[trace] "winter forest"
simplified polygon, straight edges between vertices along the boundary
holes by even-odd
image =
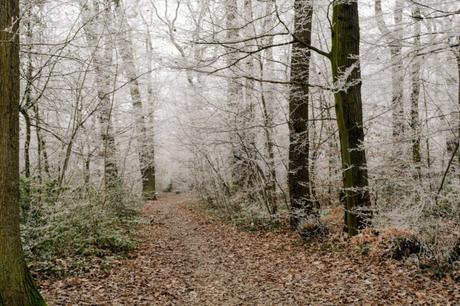
[[[0,0],[0,306],[61,305],[452,305],[460,303],[460,1],[453,0]]]

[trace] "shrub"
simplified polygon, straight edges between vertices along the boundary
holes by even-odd
[[[36,193],[43,189],[36,185],[31,190],[29,199],[30,203],[27,210],[23,210],[22,234],[25,253],[32,265],[32,270],[40,270],[41,274],[55,274],[58,269],[62,273],[72,270],[78,270],[72,262],[78,262],[70,258],[93,256],[104,259],[108,256],[123,255],[132,250],[135,244],[131,236],[132,229],[138,222],[138,210],[141,201],[130,196],[121,194],[123,203],[114,206],[110,205],[102,194],[90,186],[86,186],[85,190],[68,188],[61,190],[54,189],[50,192],[44,193]],[[123,206],[123,213],[119,208]],[[64,268],[56,266],[65,266]]]

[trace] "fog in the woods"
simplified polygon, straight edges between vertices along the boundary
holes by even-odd
[[[379,303],[386,299],[395,304],[419,303],[444,304],[459,302],[458,265],[460,258],[460,7],[458,0],[163,0],[2,0],[0,7],[0,257],[0,305],[45,305],[32,277],[50,303],[107,305],[118,304],[268,305]],[[402,264],[407,284],[418,283],[418,288],[393,283]],[[130,283],[135,288],[123,295],[107,289]],[[268,262],[279,262],[277,280],[271,279]],[[311,279],[321,290],[312,290],[304,281]],[[316,273],[327,275],[328,281],[315,278]],[[327,282],[335,293],[325,293]],[[279,295],[275,289],[281,285],[285,291]],[[381,284],[372,275],[383,275]],[[346,279],[354,286],[345,290]],[[370,263],[366,256],[382,261]],[[230,259],[239,254],[237,265]]]

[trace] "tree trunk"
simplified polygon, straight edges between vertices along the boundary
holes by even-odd
[[[152,200],[156,198],[155,179],[155,168],[153,158],[153,148],[152,139],[147,138],[146,122],[144,112],[137,71],[135,63],[133,45],[129,31],[129,26],[123,12],[121,3],[119,2],[116,9],[116,14],[119,27],[119,32],[118,45],[123,63],[123,68],[129,83],[134,117],[134,122],[138,154],[140,167],[142,178],[142,186],[144,199],[148,200]]]
[[[457,46],[454,51],[454,52],[456,59],[457,65],[458,79],[457,78],[458,85],[457,83],[458,89],[458,98],[457,96],[458,102],[457,104],[459,108],[460,106],[460,36],[457,36],[456,40]],[[459,141],[460,143],[460,110],[458,113],[459,118],[458,119],[458,137],[457,141]],[[458,156],[458,163],[460,166],[460,153]]]
[[[119,192],[120,184],[116,156],[115,138],[112,123],[112,103],[110,94],[112,78],[110,68],[112,64],[113,50],[111,44],[111,39],[107,34],[104,39],[99,39],[98,35],[99,31],[104,26],[104,22],[100,22],[100,18],[109,19],[110,11],[101,16],[98,7],[90,7],[90,2],[82,0],[80,2],[82,24],[84,25],[84,29],[85,37],[90,48],[93,48],[93,59],[96,76],[96,82],[97,94],[100,102],[99,119],[102,148],[101,153],[104,159],[104,187],[106,192],[115,193]],[[99,44],[99,40],[106,45],[104,51]],[[95,1],[93,4],[98,5]]]
[[[302,219],[316,214],[315,211],[315,202],[312,196],[310,186],[309,163],[309,90],[308,86],[310,71],[310,50],[306,46],[311,44],[311,33],[313,8],[310,0],[295,0],[294,5],[294,22],[295,24],[294,37],[296,41],[292,47],[291,64],[291,84],[289,96],[289,138],[290,140],[289,149],[288,183],[289,187],[291,216],[290,220],[292,228],[296,228]]]
[[[20,107],[20,112],[23,116],[25,124],[24,156],[24,175],[25,179],[24,190],[24,197],[23,201],[25,209],[29,209],[30,205],[31,177],[30,149],[31,139],[31,119],[29,114],[29,110],[32,106],[32,79],[33,75],[32,52],[32,42],[33,38],[32,33],[31,23],[30,19],[32,18],[31,13],[30,15],[31,8],[28,8],[25,14],[26,19],[27,18],[25,26],[26,30],[26,38],[29,45],[27,48],[27,55],[26,84],[24,92],[24,97],[25,103],[23,107]]]
[[[267,166],[268,170],[266,190],[267,188],[267,201],[268,206],[272,207],[272,211],[276,213],[277,211],[276,186],[276,178],[275,155],[274,149],[275,145],[274,134],[274,105],[275,101],[273,93],[274,89],[272,85],[261,82],[261,98],[264,121],[265,145],[267,152]],[[273,72],[273,67],[274,57],[272,48],[267,48],[264,53],[264,59],[259,52],[260,69],[261,79]],[[273,16],[274,1],[266,1],[265,19],[263,27],[263,33],[270,33],[274,26]],[[269,35],[262,43],[262,47],[267,47],[273,45],[273,36]]]
[[[38,102],[37,100],[33,107],[35,119],[35,132],[36,130],[38,161],[37,159],[38,165],[37,164],[38,169],[39,179],[40,181],[42,177],[41,172],[42,167],[41,165],[42,157],[44,164],[44,169],[47,176],[50,177],[50,173],[49,158],[48,158],[46,142],[44,136],[42,135],[40,125],[42,124],[41,120],[40,111],[38,106]]]
[[[152,200],[156,200],[156,184],[155,161],[155,141],[154,143],[155,135],[155,122],[154,118],[155,106],[155,100],[156,98],[154,90],[154,83],[152,67],[152,63],[153,49],[150,32],[148,32],[146,36],[147,65],[148,69],[147,92],[148,96],[147,105],[147,136],[147,144],[149,144],[149,157],[151,165],[152,171],[150,177],[149,186],[153,186],[153,196],[149,196]]]
[[[21,242],[19,223],[20,219],[19,196],[19,96],[20,88],[18,27],[19,23],[19,1],[15,0],[0,1],[0,42],[0,97],[0,155],[0,203],[0,305],[11,306],[34,306],[46,304],[34,284],[26,265]],[[12,27],[12,32],[3,30]]]
[[[26,211],[30,206],[31,177],[30,164],[30,154],[31,132],[31,119],[27,111],[27,101],[26,105],[20,109],[20,112],[23,116],[25,124],[25,131],[24,150],[23,155],[24,153],[24,175],[25,179],[24,188],[24,197],[23,201]],[[26,95],[28,95],[26,88]],[[28,100],[27,96],[25,100]]]
[[[412,135],[412,159],[415,165],[417,174],[416,175],[418,179],[421,179],[421,170],[420,135],[419,112],[420,85],[421,63],[420,59],[417,55],[417,53],[420,49],[421,45],[420,39],[421,31],[421,27],[420,18],[421,20],[420,7],[416,4],[413,9],[412,16],[415,28],[414,39],[414,56],[412,60],[411,73],[411,124],[410,124]]]
[[[404,77],[402,53],[403,30],[402,26],[403,10],[403,0],[396,0],[393,12],[394,16],[395,29],[392,31],[388,28],[384,20],[382,7],[381,6],[381,0],[375,0],[374,9],[378,27],[383,37],[385,37],[387,45],[390,51],[391,65],[392,93],[391,109],[392,113],[392,133],[394,145],[393,153],[393,157],[400,158],[403,152],[401,147],[404,134],[404,127],[405,123],[404,118]]]
[[[238,108],[239,108],[239,104],[242,99],[242,90],[241,81],[235,73],[238,73],[237,62],[239,59],[239,52],[232,48],[228,48],[226,56],[227,65],[230,71],[230,74],[227,80],[227,104],[231,118],[229,120],[231,151],[231,171],[233,186],[240,188],[244,186],[244,171],[246,167],[244,163],[244,149],[241,144],[239,132],[240,124],[241,120]],[[238,2],[235,0],[225,0],[226,26],[226,40],[229,42],[236,42],[239,38],[239,30],[240,26],[238,20]],[[236,44],[231,45],[233,46],[240,47]]]
[[[361,91],[361,77],[359,55],[360,31],[359,26],[358,5],[357,1],[349,1],[345,2],[336,0],[333,4],[332,33],[332,46],[331,57],[333,77],[335,86],[335,107],[339,133],[342,163],[343,179],[343,189],[341,198],[345,207],[345,229],[351,235],[357,234],[359,229],[368,225],[371,215],[369,211],[370,199],[368,189],[368,177],[365,151],[362,147],[364,138]]]
[[[148,97],[146,111],[147,109],[147,122],[148,124],[147,129],[147,133],[150,143],[154,144],[155,130],[155,123],[154,119],[156,96],[156,92],[154,86],[154,80],[152,62],[153,64],[153,49],[150,31],[146,35],[146,42],[147,64],[148,73],[147,76],[147,93]],[[155,154],[154,146],[152,144],[151,151],[151,157],[153,163]]]
[[[257,170],[258,166],[257,161],[256,135],[254,130],[255,114],[255,105],[254,101],[255,97],[255,81],[251,79],[247,78],[244,81],[244,101],[241,125],[239,127],[242,131],[242,142],[246,152],[245,161],[246,169],[244,169],[245,173],[244,181],[246,182],[246,188],[250,195],[254,192],[253,188],[257,179]],[[245,50],[247,52],[254,52],[254,41],[250,39],[256,35],[253,20],[253,7],[252,0],[244,0],[243,5],[244,33],[246,41]],[[244,62],[244,71],[249,76],[254,76],[255,72],[254,57],[249,55]]]

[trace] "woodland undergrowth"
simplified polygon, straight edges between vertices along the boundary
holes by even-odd
[[[94,266],[109,267],[112,260],[124,256],[135,247],[134,234],[140,221],[139,214],[142,200],[122,190],[114,194],[105,194],[92,185],[73,187],[57,188],[54,181],[39,183],[22,181],[21,195],[22,217],[21,229],[24,248],[31,270],[41,278],[79,274],[88,271]]]

